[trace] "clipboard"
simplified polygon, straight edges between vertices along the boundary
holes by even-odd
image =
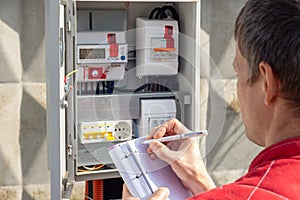
[[[109,154],[132,195],[138,197],[142,200],[148,199],[159,187],[168,187],[170,191],[169,200],[180,200],[185,199],[193,195],[184,187],[179,179],[173,171],[168,163],[158,158],[152,160],[146,151],[148,146],[140,143],[145,140],[145,136],[140,138],[116,144],[108,148]]]

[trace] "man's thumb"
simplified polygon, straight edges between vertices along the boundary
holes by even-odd
[[[149,146],[152,151],[156,156],[162,160],[163,160],[169,163],[170,165],[174,160],[172,155],[175,153],[173,152],[166,146],[162,143],[158,141],[151,142]]]
[[[160,187],[162,188],[158,188],[154,193],[148,200],[163,200],[167,199],[170,194],[170,190],[169,189],[165,187]]]

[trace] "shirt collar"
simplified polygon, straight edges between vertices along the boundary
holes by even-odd
[[[300,137],[295,137],[297,138],[290,138],[277,143],[270,146],[261,151],[252,162],[249,168],[249,171],[258,167],[261,165],[265,162],[276,160],[283,159],[291,158],[300,159]]]

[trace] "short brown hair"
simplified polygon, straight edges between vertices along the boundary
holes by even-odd
[[[282,85],[280,95],[284,98],[294,103],[299,107],[300,105],[300,0],[248,0],[240,12],[236,21],[234,34],[240,51],[243,57],[247,60],[250,70],[250,77],[249,81],[251,84],[256,81],[259,74],[259,69],[258,67],[260,62],[266,62],[271,66],[273,71],[278,78]]]

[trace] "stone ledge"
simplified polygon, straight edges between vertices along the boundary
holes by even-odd
[[[1,186],[0,189],[0,195],[1,199],[6,200],[16,200],[20,199],[21,200],[22,194],[22,187],[20,186]]]
[[[22,200],[30,200],[34,199],[41,200],[50,200],[50,184],[43,184],[39,185],[24,185],[23,188],[22,196]]]
[[[18,83],[16,84],[8,83],[0,84],[0,125],[1,129],[0,134],[1,139],[0,142],[0,170],[2,173],[0,181],[0,186],[13,185],[20,185],[22,181],[22,174],[20,154],[19,136],[20,126],[20,110],[22,95],[22,85]]]

